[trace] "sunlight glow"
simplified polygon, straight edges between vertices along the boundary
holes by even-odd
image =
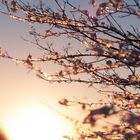
[[[10,140],[62,140],[64,139],[63,136],[68,135],[70,134],[71,130],[69,130],[68,125],[68,123],[61,117],[50,109],[46,107],[44,107],[40,105],[33,105],[23,109],[20,111],[9,121],[7,130],[10,138]]]

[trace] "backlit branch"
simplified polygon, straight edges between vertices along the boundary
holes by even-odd
[[[128,118],[122,119],[119,125],[112,124],[105,128],[104,132],[88,130],[80,129],[77,123],[77,129],[80,135],[80,139],[122,139],[127,139],[130,135],[130,139],[140,138],[139,134],[140,130],[140,122],[139,118],[140,112],[140,96],[139,92],[140,86],[140,76],[139,72],[140,68],[140,32],[137,23],[139,22],[140,14],[140,4],[139,0],[133,0],[130,2],[123,0],[107,0],[104,2],[100,2],[93,0],[89,0],[91,1],[86,3],[93,8],[94,14],[87,9],[83,9],[80,5],[73,4],[68,0],[54,0],[55,5],[53,8],[51,5],[47,6],[48,2],[44,3],[40,1],[39,5],[32,5],[20,0],[1,0],[1,5],[5,7],[0,9],[0,12],[12,19],[21,22],[31,23],[32,27],[29,33],[33,38],[35,40],[31,41],[24,39],[24,40],[29,42],[40,50],[44,54],[37,57],[35,57],[31,54],[27,54],[27,58],[21,59],[12,56],[7,52],[0,48],[0,57],[8,59],[13,61],[17,64],[22,64],[28,69],[34,71],[39,78],[52,83],[56,82],[60,83],[65,82],[69,83],[74,82],[83,83],[96,89],[98,93],[104,95],[105,99],[97,102],[83,102],[78,100],[74,101],[64,98],[58,102],[62,105],[80,105],[84,109],[89,108],[89,114],[84,119],[83,124],[88,123],[94,126],[99,119],[127,112]],[[52,36],[55,39],[68,39],[68,43],[63,40],[64,46],[58,46],[52,41],[50,44],[48,40],[52,40]],[[50,73],[48,69],[43,67],[51,63],[56,68]],[[94,87],[102,85],[110,90],[105,91],[104,89],[100,90]],[[45,26],[45,30],[39,31],[35,28],[38,26]],[[131,17],[135,20],[132,24]],[[97,109],[97,105],[101,107]],[[130,25],[126,22],[131,22]],[[125,22],[127,26],[124,26]]]

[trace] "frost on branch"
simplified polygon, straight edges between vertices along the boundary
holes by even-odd
[[[79,122],[69,118],[72,122],[76,122],[75,124],[78,135],[76,139],[123,139],[140,139],[140,134],[139,130],[140,124],[139,118],[140,114],[140,95],[139,91],[140,87],[140,30],[138,25],[140,18],[140,4],[139,0],[126,1],[120,0],[106,0],[103,2],[92,0],[85,2],[89,8],[83,7],[82,5],[78,5],[68,0],[54,0],[56,6],[52,6],[49,2],[43,3],[40,1],[39,5],[32,5],[29,3],[24,2],[20,0],[1,0],[2,4],[6,8],[0,11],[0,12],[8,16],[12,19],[17,21],[30,23],[32,26],[29,34],[33,37],[33,41],[25,40],[37,47],[40,55],[35,57],[31,51],[24,60],[10,56],[7,52],[0,48],[0,57],[12,60],[17,64],[21,64],[31,71],[34,71],[38,77],[51,83],[60,82],[70,83],[74,82],[87,84],[87,86],[94,88],[98,94],[104,97],[95,102],[93,101],[70,100],[64,98],[59,100],[59,104],[64,106],[79,105],[83,110],[88,112],[87,116],[85,116],[83,120]],[[115,124],[110,122],[106,124],[101,128],[101,124],[104,124],[104,118],[109,120],[119,118],[119,122]],[[100,120],[100,129],[96,131],[96,129]],[[42,29],[38,30],[38,26],[46,27]],[[62,42],[62,44],[56,43],[56,40]],[[51,65],[54,68],[49,71]],[[94,11],[89,10],[90,8]]]

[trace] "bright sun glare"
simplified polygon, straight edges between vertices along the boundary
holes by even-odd
[[[63,140],[63,136],[66,135],[70,135],[68,134],[72,132],[69,129],[68,124],[68,123],[57,114],[50,109],[41,105],[34,105],[27,107],[18,112],[13,118],[9,120],[7,129],[10,139],[11,140]]]

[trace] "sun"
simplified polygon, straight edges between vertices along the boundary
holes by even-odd
[[[69,127],[68,123],[57,114],[50,109],[41,105],[37,104],[39,105],[31,105],[20,110],[22,111],[17,112],[17,114],[9,120],[7,128],[8,134],[10,138],[10,140],[62,140],[64,139],[63,135],[68,135],[72,132]]]

